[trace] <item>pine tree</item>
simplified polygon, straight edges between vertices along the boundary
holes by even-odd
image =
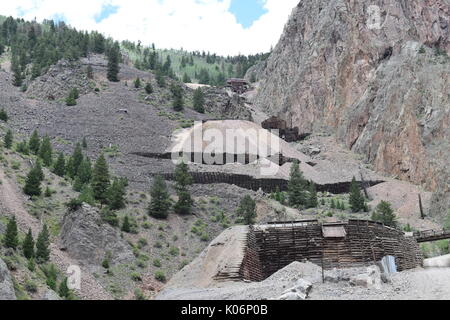
[[[80,143],[77,143],[72,156],[70,160],[70,167],[68,167],[68,172],[69,176],[73,179],[77,176],[79,168],[84,158],[82,151],[82,147],[81,147]]]
[[[5,234],[3,239],[5,247],[15,249],[17,248],[19,242],[18,235],[17,223],[16,222],[15,216],[13,216],[13,217],[9,219],[6,229]]]
[[[204,100],[204,96],[203,92],[201,88],[197,88],[194,93],[193,102],[193,104],[194,110],[200,113],[204,113],[205,112],[204,105],[205,101]]]
[[[299,163],[297,161],[292,164],[290,175],[290,179],[288,185],[288,192],[289,204],[294,207],[301,207],[307,205],[307,197],[305,191],[307,183],[303,176],[302,172],[301,172],[299,167]]]
[[[5,148],[10,149],[11,149],[13,141],[13,135],[11,130],[8,130],[4,138],[4,144]]]
[[[162,88],[166,86],[166,81],[163,73],[159,68],[156,72],[156,79],[158,86]]]
[[[59,155],[54,167],[53,173],[63,178],[66,172],[66,167],[64,154],[61,152]]]
[[[174,208],[176,213],[186,215],[191,213],[193,201],[187,187],[193,183],[193,179],[189,172],[187,164],[181,161],[176,167],[175,172],[176,188],[179,201],[175,204]]]
[[[247,225],[251,225],[254,224],[255,219],[257,215],[256,210],[256,202],[248,195],[241,200],[238,210],[237,208],[237,215],[242,219],[243,223]]]
[[[46,225],[44,223],[44,225],[41,231],[38,236],[36,243],[36,259],[39,264],[44,263],[48,261],[49,261],[50,256],[49,243],[50,245],[49,238],[49,233]]]
[[[77,105],[77,102],[75,97],[73,93],[73,91],[71,91],[67,97],[65,101],[67,106],[73,106]]]
[[[109,206],[111,210],[119,210],[125,207],[125,197],[126,193],[125,188],[127,184],[125,180],[121,179],[115,178],[108,192],[108,206]]]
[[[118,75],[120,69],[119,65],[120,55],[120,51],[119,44],[116,42],[113,47],[109,50],[107,57],[108,58],[107,73],[107,79],[112,82],[119,82]]]
[[[336,209],[336,202],[334,198],[332,199],[331,200],[331,206],[330,204],[331,209]]]
[[[168,194],[167,186],[164,180],[161,176],[156,176],[155,178],[150,192],[151,196],[151,201],[148,210],[149,215],[157,219],[163,219],[167,218],[170,207],[171,206],[169,192]]]
[[[83,149],[87,149],[88,146],[87,143],[86,137],[83,137],[82,144]]]
[[[86,184],[82,187],[81,191],[80,196],[79,194],[78,200],[82,202],[82,203],[86,203],[92,206],[96,205],[95,204],[95,200],[91,186],[87,184]]]
[[[182,111],[184,107],[183,91],[181,87],[180,86],[176,84],[172,84],[171,89],[172,94],[173,98],[173,107],[175,111]]]
[[[134,82],[135,89],[136,87],[137,89],[141,87],[141,81],[139,77],[137,77]]]
[[[29,148],[32,153],[36,155],[39,153],[40,145],[40,138],[38,133],[35,129],[29,141]]]
[[[123,232],[130,233],[131,229],[130,223],[129,221],[129,217],[127,216],[125,216],[124,219],[122,226],[122,229],[121,229]]]
[[[90,183],[92,176],[92,168],[90,159],[86,157],[82,161],[79,167],[78,166],[78,171],[76,177],[74,185],[74,190],[80,192],[85,184],[86,184]]]
[[[381,201],[376,208],[372,215],[372,220],[380,222],[388,226],[392,227],[396,227],[397,223],[397,219],[391,204],[390,203],[385,201]]]
[[[46,135],[43,139],[41,145],[40,144],[39,156],[42,160],[44,165],[48,167],[50,167],[52,163],[53,151],[50,139],[48,135]]]
[[[318,206],[318,201],[316,187],[314,183],[311,183],[310,186],[309,190],[308,205],[309,208],[317,208]]]
[[[60,297],[68,299],[71,295],[71,291],[68,286],[67,281],[68,283],[68,279],[66,276],[61,282],[59,288],[58,293]]]
[[[145,87],[145,90],[147,94],[152,94],[153,92],[153,88],[150,82],[148,82]]]
[[[191,78],[186,74],[188,73],[184,73],[183,78],[183,83],[190,83],[192,82]]]
[[[94,198],[99,201],[103,204],[106,204],[108,199],[108,191],[110,184],[110,177],[109,172],[108,165],[105,158],[102,153],[97,160],[95,164],[92,176],[92,180],[91,185],[93,190]]]
[[[0,112],[0,120],[5,121],[3,122],[7,122],[8,121],[8,117],[7,112],[3,109],[1,109]]]
[[[35,253],[34,250],[34,240],[33,238],[31,229],[30,228],[22,245],[23,252],[24,256],[28,259],[30,259],[34,258]]]
[[[350,198],[349,200],[352,211],[356,213],[361,211],[364,210],[365,206],[365,200],[360,188],[359,184],[357,182],[355,177],[353,177],[350,188]]]
[[[42,169],[42,167],[39,159],[38,159],[35,166],[36,172],[40,182],[43,182],[45,178],[44,173]]]
[[[42,192],[41,187],[41,183],[43,179],[42,176],[43,174],[38,161],[35,166],[31,169],[26,179],[26,182],[24,188],[24,192],[26,195],[33,196],[40,196]]]

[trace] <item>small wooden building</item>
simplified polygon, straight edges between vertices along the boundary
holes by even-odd
[[[248,81],[244,79],[232,78],[227,80],[227,87],[231,88],[233,92],[240,94],[242,94],[249,90],[250,89],[250,85]]]

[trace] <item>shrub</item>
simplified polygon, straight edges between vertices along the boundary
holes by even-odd
[[[161,266],[161,261],[159,259],[155,259],[153,262],[153,266],[160,268]]]
[[[135,272],[132,272],[130,276],[132,280],[136,282],[141,281],[142,281],[141,275],[139,273]]]
[[[165,281],[166,283],[166,277],[163,271],[156,271],[155,274],[155,279],[159,281],[164,283]]]

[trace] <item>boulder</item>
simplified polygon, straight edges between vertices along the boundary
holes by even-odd
[[[98,209],[92,207],[84,203],[79,210],[71,212],[67,212],[63,218],[61,232],[61,241],[63,249],[67,251],[70,256],[78,260],[82,265],[100,265],[107,252],[111,254],[111,264],[124,264],[134,261],[134,257],[131,247],[120,236],[120,232],[108,224],[102,222]]]
[[[295,286],[285,291],[278,299],[279,300],[305,300],[308,298],[309,294],[312,289],[312,284],[308,281],[303,279],[299,279],[296,283]]]
[[[1,258],[0,261],[0,300],[17,300],[16,296],[10,273],[5,263]]]
[[[367,288],[371,288],[380,289],[382,280],[381,279],[381,274],[380,269],[376,266],[371,266],[367,268],[367,272],[363,274],[361,274],[354,276],[350,279],[350,284],[354,286],[359,286]]]

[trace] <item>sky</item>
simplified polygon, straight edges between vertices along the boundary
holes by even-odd
[[[252,54],[266,52],[278,42],[284,27],[292,10],[300,0],[75,0],[0,0],[0,15],[19,17],[29,20],[35,19],[40,22],[45,19],[52,19],[65,22],[80,30],[96,30],[117,40],[141,41],[145,46],[155,42],[157,47],[167,49],[202,50],[223,55]]]

